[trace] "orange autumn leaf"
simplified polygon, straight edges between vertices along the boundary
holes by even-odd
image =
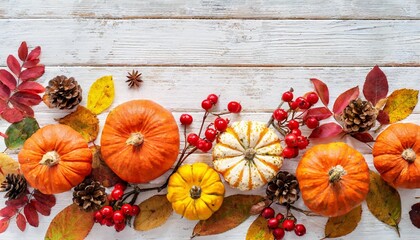
[[[155,195],[139,204],[140,212],[136,217],[134,221],[134,229],[138,231],[145,231],[153,229],[158,227],[164,224],[168,219],[173,212],[171,203],[167,199],[166,195]]]
[[[267,225],[267,219],[261,216],[258,216],[250,226],[247,231],[246,240],[274,240],[274,237]]]
[[[84,107],[79,105],[77,110],[58,120],[59,123],[67,125],[71,127],[82,135],[84,139],[88,142],[94,141],[97,138],[99,130],[99,121],[95,114],[94,115],[91,111]]]
[[[4,181],[7,174],[11,174],[15,173],[15,174],[19,172],[19,163],[13,159],[8,155],[4,153],[0,153],[0,182],[2,182]]]

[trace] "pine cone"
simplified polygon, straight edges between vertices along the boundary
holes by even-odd
[[[344,131],[348,133],[364,132],[369,130],[376,125],[375,123],[378,113],[377,109],[373,106],[371,102],[367,101],[363,101],[363,100],[359,98],[355,100],[352,100],[349,104],[344,110],[341,116],[341,120],[344,124]]]
[[[8,191],[4,197],[10,199],[8,200],[15,199],[16,199],[23,195],[27,190],[27,182],[23,175],[19,174],[8,174],[5,179],[1,184],[0,191],[3,192]]]
[[[74,188],[73,197],[73,202],[79,206],[86,211],[94,211],[99,210],[102,205],[106,202],[107,198],[104,187],[98,182],[88,178]]]
[[[82,100],[82,90],[80,86],[77,82],[73,77],[68,78],[62,75],[63,76],[58,76],[49,81],[49,85],[46,88],[45,95],[44,93],[43,100],[48,107],[53,108],[55,107],[61,109],[71,109],[78,105]]]
[[[296,176],[286,171],[279,171],[276,176],[273,180],[269,182],[266,191],[266,193],[269,199],[277,201],[280,204],[293,204],[299,197],[299,186]]]

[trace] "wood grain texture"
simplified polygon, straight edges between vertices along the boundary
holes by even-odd
[[[319,21],[301,20],[287,20],[283,21],[267,20],[172,20],[141,19],[135,20],[111,20],[89,19],[23,20],[0,20],[0,27],[4,33],[19,31],[12,35],[8,34],[2,36],[2,45],[0,55],[3,59],[10,53],[16,52],[21,40],[27,40],[30,46],[39,45],[44,46],[43,63],[49,66],[65,65],[70,66],[125,66],[130,65],[191,66],[372,66],[376,64],[383,66],[420,66],[420,20],[407,20],[361,21],[323,20]]]

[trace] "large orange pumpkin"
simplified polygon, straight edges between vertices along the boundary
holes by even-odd
[[[155,102],[148,100],[134,100],[123,103],[110,112],[106,120],[102,134],[101,141],[101,152],[104,159],[108,166],[122,179],[128,182],[135,183],[146,183],[160,176],[168,170],[173,165],[177,158],[179,149],[179,133],[178,126],[174,118],[170,112]]]
[[[369,169],[362,154],[344,143],[338,142],[337,143],[321,144],[313,147],[306,151],[298,165],[296,172],[296,176],[298,180],[302,197],[306,206],[312,211],[319,214],[330,217],[339,216],[345,214],[361,203],[365,199],[369,189]]]
[[[53,194],[67,191],[81,182],[91,171],[92,153],[82,135],[67,125],[57,124],[44,126],[33,134],[30,138],[26,140],[22,149],[18,155],[21,170],[30,185],[45,194]]]
[[[381,175],[384,180],[395,187],[412,188],[420,188],[420,126],[410,123],[398,123],[390,126],[380,133],[376,140],[372,151],[374,158],[374,166]]]

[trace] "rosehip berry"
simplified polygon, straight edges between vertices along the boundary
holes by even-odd
[[[104,206],[100,209],[100,213],[106,218],[111,218],[114,212],[112,207],[110,206]]]
[[[265,218],[265,219],[269,219],[274,217],[275,213],[274,209],[270,207],[265,207],[261,212],[261,216]]]
[[[303,136],[298,136],[297,139],[297,147],[301,150],[305,149],[309,144],[309,142],[307,138]]]
[[[133,205],[132,208],[131,214],[129,215],[133,216],[137,216],[140,212],[140,209],[138,205]]]
[[[120,210],[121,210],[123,214],[127,216],[131,215],[132,210],[132,206],[130,204],[126,203],[122,205]]]
[[[298,154],[298,148],[294,147],[288,147],[288,146],[283,149],[282,156],[285,158],[293,158],[297,156]]]
[[[284,215],[282,213],[278,213],[276,216],[276,217],[279,221],[280,222],[284,219]]]
[[[309,129],[313,129],[319,126],[319,121],[314,117],[309,117],[305,122],[306,125]]]
[[[206,99],[202,101],[201,105],[203,109],[207,111],[213,107],[213,104],[210,100]]]
[[[279,109],[274,110],[273,114],[273,118],[278,121],[280,122],[286,119],[287,119],[288,115],[287,111],[286,111],[283,109],[279,108]]]
[[[282,96],[282,100],[285,102],[289,102],[293,100],[293,93],[291,91],[287,91],[285,92],[284,92]]]
[[[120,189],[114,189],[111,193],[112,198],[115,200],[120,200],[122,198],[124,191]]]
[[[292,128],[291,133],[297,136],[301,136],[301,134],[302,134],[300,129],[293,129]]]
[[[294,110],[298,108],[298,102],[294,101],[290,102],[289,101],[289,105],[290,109]]]
[[[180,121],[182,125],[190,125],[193,121],[193,117],[191,115],[187,114],[182,114],[180,117]]]
[[[283,238],[285,234],[285,232],[283,228],[275,228],[272,233],[273,233],[273,235],[275,239],[276,240],[278,240],[283,239]]]
[[[187,141],[190,145],[195,146],[196,146],[197,143],[199,139],[199,136],[198,135],[194,133],[190,133],[187,137]]]
[[[100,211],[96,211],[94,214],[94,221],[100,223],[104,218],[104,217]]]
[[[126,225],[124,222],[120,222],[122,223],[115,223],[115,226],[114,227],[117,232],[119,232],[123,230],[124,230],[124,229]]]
[[[127,187],[127,185],[123,183],[119,182],[120,183],[116,183],[114,186],[114,189],[121,189],[122,191],[126,191],[125,190]]]
[[[118,210],[114,211],[112,219],[113,219],[114,223],[119,223],[124,222],[125,218],[123,212],[121,210]]]
[[[291,133],[290,133],[285,136],[285,142],[288,147],[296,147],[297,145],[297,136]]]
[[[294,230],[295,226],[295,222],[293,220],[287,219],[285,220],[284,220],[282,224],[283,228],[287,231],[291,231]]]
[[[312,105],[317,103],[319,99],[319,97],[315,92],[311,92],[307,94],[306,97],[307,101]]]
[[[306,229],[304,225],[302,224],[296,224],[294,230],[294,231],[297,236],[301,236],[305,234],[306,233]]]
[[[275,218],[270,218],[269,220],[268,218],[267,225],[270,229],[273,229],[278,228],[279,222],[279,220]]]
[[[242,108],[241,104],[240,103],[235,101],[232,101],[228,103],[227,108],[229,112],[233,113],[237,113],[241,112]]]
[[[207,100],[210,100],[213,105],[217,104],[218,100],[218,96],[215,94],[210,94],[209,96],[208,94]]]
[[[217,131],[215,129],[211,128],[207,128],[205,132],[205,135],[206,139],[210,141],[211,142],[213,142],[215,139],[217,135]]]
[[[290,130],[297,129],[299,128],[299,122],[293,119],[289,121],[287,125]]]
[[[214,121],[214,125],[217,130],[221,132],[223,132],[227,129],[228,125],[228,121],[224,119],[219,117],[220,118],[218,118]]]

